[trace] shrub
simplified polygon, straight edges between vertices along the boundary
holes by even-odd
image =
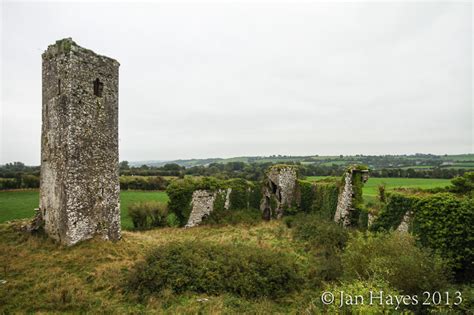
[[[379,234],[369,233],[365,234],[358,232],[350,238],[342,255],[342,261],[345,279],[359,279],[363,280],[376,279],[382,279],[386,281],[393,287],[400,290],[405,294],[418,294],[423,291],[439,291],[446,287],[449,273],[446,263],[439,256],[433,255],[427,251],[420,248],[415,245],[415,239],[409,233],[400,233],[396,232]]]
[[[129,215],[132,219],[133,224],[136,229],[145,229],[155,227],[162,227],[167,225],[167,217],[168,213],[167,206],[161,202],[153,201],[146,201],[144,202],[140,202],[129,205],[128,210]]]
[[[167,217],[166,218],[167,226],[172,227],[179,227],[180,223],[177,217],[174,213],[169,213]]]
[[[327,281],[339,278],[342,273],[342,265],[340,255],[347,242],[349,235],[347,230],[334,222],[326,220],[317,215],[298,215],[290,222],[293,232],[293,237],[298,240],[306,242],[307,246],[307,250],[311,252],[313,261],[310,268],[309,277],[314,285],[318,285],[321,280]]]
[[[454,192],[463,194],[467,194],[473,191],[474,191],[474,172],[467,172],[461,177],[457,177],[451,180],[452,186],[451,190]]]
[[[333,221],[326,220],[318,215],[298,215],[292,223],[293,227],[293,235],[295,239],[297,239],[308,242],[312,247],[323,246],[327,248],[343,249],[348,239],[348,231]]]
[[[421,244],[428,246],[447,259],[452,263],[459,279],[467,282],[474,279],[474,235],[473,231],[474,223],[474,200],[467,198],[462,199],[447,193],[443,193],[430,196],[424,197],[417,203],[413,226],[413,230],[419,237]]]
[[[161,293],[165,290],[170,290],[177,294],[189,291],[215,295],[229,293],[248,298],[258,298],[262,297],[275,298],[282,297],[298,289],[303,281],[298,265],[287,255],[256,247],[240,245],[228,245],[189,241],[182,243],[172,243],[158,247],[150,252],[146,257],[145,261],[137,263],[129,276],[126,286],[129,291],[136,292],[140,298],[144,299],[152,295]]]

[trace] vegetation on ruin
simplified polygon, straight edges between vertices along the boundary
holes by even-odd
[[[387,293],[408,290],[413,282],[411,272],[420,269],[428,273],[421,281],[429,281],[429,287],[437,290],[452,289],[443,273],[433,272],[444,265],[442,259],[418,248],[416,243],[409,235],[402,237],[369,233],[358,234],[313,216],[293,221],[294,226],[289,229],[283,221],[261,222],[255,225],[203,226],[191,229],[163,228],[140,232],[124,232],[122,241],[114,243],[91,240],[70,248],[61,247],[42,235],[31,235],[15,230],[20,223],[0,224],[0,266],[4,283],[0,292],[0,313],[31,312],[91,313],[99,309],[105,313],[182,313],[316,313],[331,312],[335,306],[323,306],[320,299],[321,292],[342,290],[356,294],[367,294],[367,288],[382,289]],[[457,307],[440,305],[437,310],[452,310],[462,313],[472,307],[469,296],[473,291],[467,286],[457,285],[456,289],[461,290],[467,302]],[[374,312],[384,310],[394,312],[394,306],[376,306],[369,309]],[[354,312],[361,311],[367,306],[360,305],[344,309]],[[396,250],[404,258],[398,265],[394,256]],[[311,228],[301,228],[297,225],[311,221]],[[245,273],[233,272],[238,268],[247,268]],[[151,269],[139,269],[149,261]],[[418,309],[404,307],[407,314]],[[395,271],[400,271],[398,279],[394,279]],[[159,276],[158,282],[149,281]],[[385,249],[386,242],[392,250]],[[284,281],[278,275],[286,275]],[[421,276],[421,271],[413,274]]]
[[[206,177],[200,178],[188,178],[173,180],[166,190],[169,197],[168,207],[170,212],[174,213],[179,219],[181,226],[186,224],[192,209],[192,204],[191,204],[193,192],[197,190],[206,190],[217,193],[214,205],[214,211],[219,212],[224,210],[225,199],[227,194],[227,189],[231,188],[231,192],[229,196],[230,206],[229,210],[242,209],[258,209],[261,198],[260,186],[255,183],[249,182],[243,179],[220,180],[213,178]]]
[[[426,247],[430,248],[443,257],[450,263],[458,278],[472,281],[474,277],[474,267],[472,263],[474,259],[474,235],[472,229],[474,225],[474,208],[473,191],[474,185],[471,185],[474,173],[468,173],[461,178],[452,179],[452,185],[441,189],[437,189],[438,193],[432,193],[418,189],[405,191],[404,193],[394,193],[388,194],[385,202],[381,202],[381,209],[379,214],[370,229],[376,231],[396,229],[407,211],[411,212],[409,228],[418,238],[419,243]]]

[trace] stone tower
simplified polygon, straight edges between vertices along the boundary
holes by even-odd
[[[119,199],[118,148],[118,84],[119,64],[116,60],[97,54],[79,46],[68,37],[49,46],[42,56],[42,127],[41,150],[41,183],[39,216],[46,233],[51,237],[66,245],[72,245],[78,242],[98,235],[107,240],[117,240],[121,237]]]

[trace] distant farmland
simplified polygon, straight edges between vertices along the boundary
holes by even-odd
[[[32,217],[34,213],[34,208],[37,208],[39,203],[39,192],[36,190],[18,190],[14,191],[0,191],[0,223],[10,220],[26,218]],[[375,199],[378,191],[378,185],[384,183],[388,191],[398,187],[413,188],[427,188],[444,187],[450,184],[450,180],[444,179],[429,179],[407,178],[370,178],[364,187],[364,198],[368,201]],[[133,226],[131,220],[128,214],[128,207],[130,203],[139,201],[152,200],[167,202],[168,198],[165,192],[159,191],[122,191],[120,195],[122,219],[122,228],[129,229]],[[306,179],[313,181],[324,178],[319,176],[311,176]]]
[[[11,220],[27,218],[34,216],[34,208],[38,208],[39,202],[39,194],[38,190],[18,190],[14,191],[0,191],[0,223]],[[122,228],[127,229],[132,228],[132,223],[130,218],[128,215],[128,207],[130,203],[149,200],[153,200],[165,202],[168,202],[168,197],[165,192],[157,191],[121,191],[120,196],[120,203],[122,223]]]
[[[381,184],[385,184],[387,192],[399,187],[408,188],[424,188],[424,189],[448,186],[450,183],[450,179],[430,179],[408,178],[374,178],[369,178],[368,182],[364,186],[363,191],[363,195],[367,202],[368,201],[375,199],[378,193],[378,186]],[[313,181],[315,181],[326,177],[318,176],[311,176],[306,179]]]

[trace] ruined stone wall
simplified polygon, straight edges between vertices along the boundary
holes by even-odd
[[[119,63],[113,59],[98,55],[77,45],[70,39],[64,39],[49,47],[42,55],[43,61],[42,69],[43,95],[41,153],[41,173],[40,212],[46,233],[63,244],[70,245],[92,237],[97,234],[105,239],[116,240],[120,238],[119,182],[118,165],[118,81]]]
[[[345,227],[349,226],[353,224],[352,220],[357,210],[358,205],[356,203],[362,201],[362,186],[368,179],[368,170],[363,169],[359,169],[355,166],[348,168],[344,174],[343,181],[343,186],[341,190],[338,198],[338,202],[336,210],[334,217],[334,221],[340,223]],[[357,187],[358,184],[361,187]]]
[[[352,172],[346,172],[344,176],[344,185],[339,195],[338,202],[334,219],[335,222],[342,222],[342,226],[350,226],[350,212],[352,209],[352,199],[353,195],[352,182]]]
[[[293,166],[285,165],[286,166],[276,165],[271,167],[270,167],[266,174],[263,190],[263,198],[260,207],[262,211],[264,219],[268,220],[272,217],[281,218],[285,208],[291,207],[295,199],[297,184],[297,168]]]
[[[395,231],[407,233],[409,230],[409,225],[411,220],[412,214],[412,212],[411,211],[407,211],[404,215],[402,220],[400,224]]]
[[[188,221],[185,227],[193,227],[199,225],[205,217],[209,215],[214,209],[214,204],[219,193],[220,194],[225,194],[225,198],[224,209],[229,209],[230,205],[229,197],[231,192],[230,187],[226,190],[211,191],[207,190],[197,190],[193,192],[191,204],[192,208]]]

